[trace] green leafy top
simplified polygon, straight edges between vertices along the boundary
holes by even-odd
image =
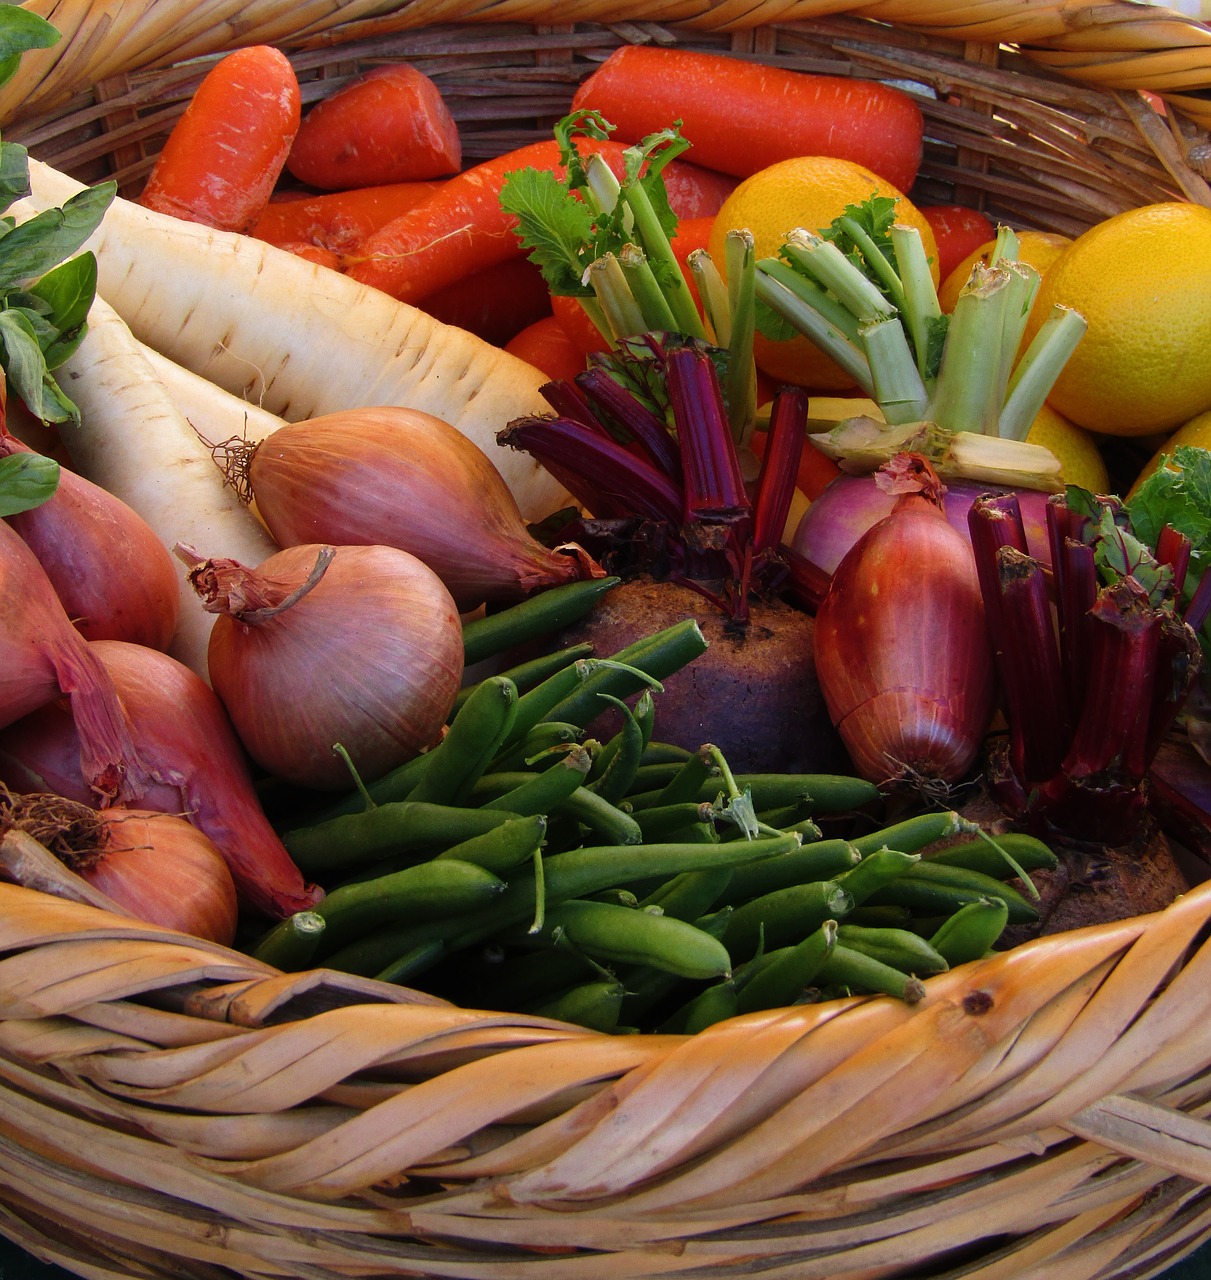
[[[1133,527],[1142,539],[1155,546],[1162,529],[1167,524],[1191,540],[1191,560],[1188,574],[1196,578],[1211,564],[1211,451],[1193,446],[1181,446],[1171,455],[1163,455],[1161,464],[1126,502]]]
[[[1174,572],[1170,565],[1159,563],[1154,556],[1155,540],[1150,541],[1135,525],[1128,511],[1118,499],[1096,495],[1078,486],[1068,485],[1065,491],[1068,509],[1084,517],[1079,533],[1082,541],[1093,548],[1095,565],[1101,582],[1111,585],[1129,576],[1147,593],[1149,604],[1155,608],[1173,605]]]

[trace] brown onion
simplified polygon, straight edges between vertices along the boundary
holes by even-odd
[[[514,601],[542,588],[602,572],[576,547],[570,555],[550,550],[530,536],[512,493],[488,457],[463,434],[439,418],[417,410],[391,406],[353,409],[283,426],[255,448],[247,462],[247,483],[262,518],[279,546],[321,543],[337,545],[386,545],[408,551],[429,565],[447,586],[462,613],[489,601]]]
[[[415,556],[393,547],[300,545],[275,553],[254,570],[229,559],[202,560],[183,547],[177,553],[193,565],[188,575],[208,610],[218,614],[207,653],[211,681],[249,754],[272,775],[300,785],[324,789],[346,789],[352,784],[348,766],[333,748],[341,745],[361,777],[375,779],[429,747],[441,733],[461,683],[464,653],[461,621],[453,599],[437,574]]]
[[[87,647],[104,663],[127,713],[149,775],[130,803],[159,812],[183,814],[212,840],[227,861],[242,905],[271,918],[280,918],[315,905],[323,891],[306,883],[260,807],[245,754],[217,695],[199,676],[175,659],[156,650],[119,641],[96,641]],[[80,738],[72,711],[58,703],[39,708],[0,732],[0,774],[14,791],[52,791],[87,804],[94,802],[80,769]]]
[[[237,896],[231,874],[218,848],[183,817],[149,811],[112,808],[97,812],[91,807],[51,793],[16,795],[0,789],[0,832],[15,827],[33,836],[68,868],[136,919],[230,946],[237,928]]]
[[[51,582],[71,621],[86,639],[118,639],[166,650],[174,637],[179,613],[180,574],[169,552],[148,525],[128,504],[66,467],[61,467],[58,486],[51,499],[30,510],[6,517],[11,526],[34,553]],[[0,457],[32,450],[0,427]]]
[[[857,772],[874,783],[903,778],[956,782],[963,777],[975,760],[993,715],[995,686],[994,665],[970,541],[949,524],[941,508],[941,483],[920,455],[899,455],[879,475],[899,495],[893,512],[873,525],[841,560],[816,614],[815,659],[822,694]]]

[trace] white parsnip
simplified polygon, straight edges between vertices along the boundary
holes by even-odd
[[[285,424],[285,419],[245,400],[187,369],[145,344],[139,346],[172,398],[201,438],[214,445],[237,436],[252,443],[259,443]]]
[[[207,447],[180,408],[126,323],[99,297],[90,312],[88,333],[80,347],[58,372],[61,384],[80,409],[81,425],[62,424],[60,431],[74,467],[136,510],[170,550],[178,541],[190,544],[206,555],[229,556],[254,566],[278,549],[267,532],[224,480]],[[215,615],[206,613],[181,568],[181,617],[170,653],[207,679],[206,650]]]
[[[440,323],[425,312],[256,239],[185,222],[116,197],[88,245],[99,259],[99,292],[126,320],[136,337],[184,367],[292,422],[355,407],[398,405],[424,410],[452,424],[484,451],[504,477],[526,519],[539,519],[566,502],[566,492],[527,454],[497,445],[496,435],[511,419],[548,409],[539,392],[545,376],[525,362],[463,330]],[[31,202],[40,209],[61,205],[82,185],[45,164],[30,160]]]

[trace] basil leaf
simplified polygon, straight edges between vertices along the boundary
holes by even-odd
[[[36,279],[79,249],[99,224],[116,191],[116,183],[109,182],[94,188],[88,188],[67,200],[61,209],[48,209],[15,226],[0,239],[0,289],[7,290],[21,282]]]
[[[10,385],[37,418],[47,422],[79,421],[78,411],[53,385],[48,386],[48,373],[41,343],[31,313],[24,310],[0,310],[0,360]]]
[[[59,465],[54,460],[36,453],[17,453],[0,458],[0,517],[6,517],[26,511],[38,506],[54,495],[61,475]]]
[[[51,269],[29,291],[48,305],[49,318],[57,332],[52,342],[43,346],[47,369],[56,369],[76,350],[83,338],[90,307],[95,296],[97,277],[96,257],[89,250]]]
[[[52,47],[61,37],[60,32],[49,22],[35,14],[13,4],[0,5],[0,84],[7,82],[16,71],[22,54],[32,49]]]

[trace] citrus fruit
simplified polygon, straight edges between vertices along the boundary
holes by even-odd
[[[1024,230],[1017,232],[1018,244],[1017,260],[1033,267],[1042,274],[1068,245],[1072,243],[1071,238],[1057,233]],[[939,289],[939,302],[942,312],[950,314],[960,291],[967,282],[972,268],[978,261],[987,264],[995,247],[995,237],[974,250],[946,275]]]
[[[1211,450],[1211,409],[1197,415],[1180,427],[1168,437],[1142,469],[1127,496],[1132,496],[1144,481],[1159,467],[1162,456],[1167,455],[1171,457],[1178,447],[1188,446]]]
[[[919,229],[928,258],[936,265],[937,253],[935,237],[927,220],[900,190],[861,165],[843,159],[821,156],[801,156],[775,163],[743,180],[725,201],[716,217],[707,246],[713,262],[724,272],[726,235],[729,230],[746,228],[753,234],[756,258],[775,257],[789,232],[797,227],[816,232],[827,228],[847,207],[877,194],[898,200],[896,220]],[[759,367],[773,379],[825,390],[839,390],[854,386],[851,377],[803,336],[775,341],[758,334],[754,340],[754,356]]]
[[[1110,482],[1107,467],[1094,436],[1089,432],[1073,424],[1045,403],[1033,422],[1026,438],[1028,442],[1045,446],[1054,454],[1061,464],[1064,483],[1076,485],[1098,494],[1108,493]]]
[[[1046,270],[1029,320],[1028,336],[1036,332],[1056,303],[1083,314],[1089,328],[1061,372],[1047,401],[1076,424],[1100,433],[1133,437],[1175,427],[1211,406],[1211,360],[1206,359],[1211,340],[1211,207],[1166,201],[1114,215],[1080,235]]]

